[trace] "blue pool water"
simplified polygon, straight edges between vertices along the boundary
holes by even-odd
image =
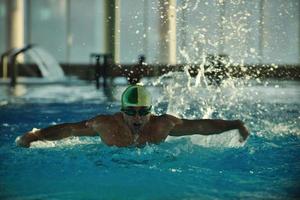
[[[34,143],[32,148],[27,149],[16,147],[15,140],[17,136],[33,128],[40,128],[64,122],[73,122],[90,118],[100,113],[113,113],[119,110],[119,103],[106,101],[101,93],[94,90],[93,86],[84,85],[80,86],[44,86],[47,88],[31,88],[25,95],[18,97],[12,97],[1,93],[0,108],[0,199],[128,199],[300,199],[300,91],[298,82],[286,83],[273,83],[266,86],[259,85],[246,87],[241,90],[237,88],[235,92],[240,91],[240,96],[229,95],[206,93],[196,94],[196,90],[193,86],[184,90],[191,93],[189,100],[177,98],[177,106],[173,107],[174,102],[170,96],[177,96],[176,91],[180,92],[176,86],[172,88],[165,87],[160,89],[150,88],[155,97],[155,113],[167,112],[188,118],[206,117],[232,119],[239,118],[244,121],[252,134],[245,144],[238,144],[236,132],[230,132],[210,137],[198,136],[171,138],[159,145],[148,145],[143,148],[121,148],[105,146],[98,137],[92,137],[70,138],[55,142],[40,142]],[[119,88],[114,92],[117,99],[123,88]],[[199,102],[200,107],[194,102],[198,99],[203,101],[203,97],[210,100]],[[5,87],[1,86],[1,92],[5,92]],[[216,95],[222,95],[214,99],[209,99]],[[184,104],[179,103],[184,100]],[[197,96],[196,100],[193,95]]]

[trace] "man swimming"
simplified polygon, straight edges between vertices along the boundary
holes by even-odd
[[[240,120],[201,119],[194,120],[182,119],[176,117],[168,114],[158,116],[151,114],[151,110],[152,106],[150,93],[142,86],[138,85],[131,85],[123,92],[121,100],[122,106],[121,111],[112,115],[99,115],[91,119],[75,123],[67,123],[51,126],[43,129],[30,131],[17,139],[17,145],[24,147],[30,147],[31,142],[42,140],[57,140],[73,136],[99,136],[104,143],[109,146],[125,147],[134,146],[142,146],[148,143],[152,143],[157,144],[164,141],[169,136],[182,136],[198,134],[199,135],[206,135],[219,134],[225,131],[236,129],[239,131],[240,136],[240,142],[245,141],[249,135],[248,130]]]

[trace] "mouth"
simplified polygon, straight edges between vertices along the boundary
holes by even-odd
[[[140,123],[133,123],[134,128],[138,129],[141,128],[142,124]]]

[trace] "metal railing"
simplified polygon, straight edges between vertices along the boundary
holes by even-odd
[[[3,78],[8,78],[8,74],[10,77],[10,86],[15,87],[17,83],[18,73],[18,66],[16,60],[18,55],[25,52],[33,47],[35,45],[29,44],[21,48],[14,48],[9,50],[5,52],[1,55],[1,60],[2,74]]]

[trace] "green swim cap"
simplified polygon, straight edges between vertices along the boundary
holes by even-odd
[[[151,96],[150,94],[143,86],[139,85],[132,85],[128,87],[127,88],[124,92],[123,92],[121,100],[122,106],[122,108],[125,108],[130,106],[139,107],[137,106],[150,107],[151,105]]]

